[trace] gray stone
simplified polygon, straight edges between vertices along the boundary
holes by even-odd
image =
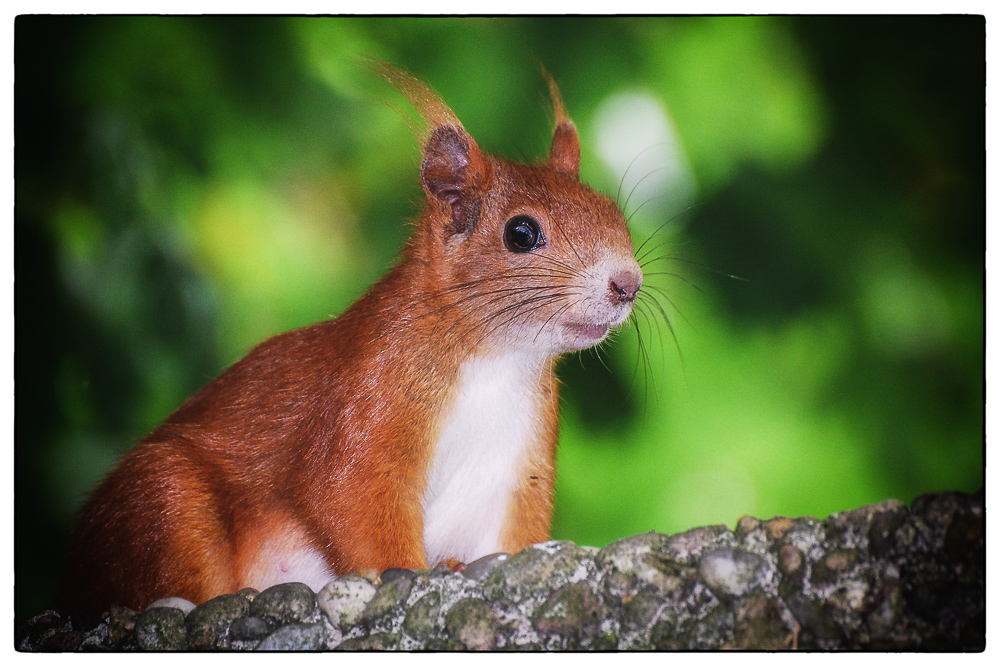
[[[859,551],[852,549],[834,549],[813,564],[811,579],[815,586],[825,586],[833,583],[846,574],[857,564],[860,558]]]
[[[93,651],[110,650],[112,647],[108,634],[109,629],[107,623],[103,623],[83,633],[83,639],[79,648],[81,651]]]
[[[308,586],[302,583],[283,583],[271,587],[261,592],[255,596],[249,607],[250,613],[277,624],[294,623],[311,623],[319,620],[319,613],[316,596]]]
[[[295,651],[310,650],[320,650],[326,648],[324,636],[326,631],[321,623],[300,623],[294,622],[279,628],[262,640],[257,649],[261,651],[276,651],[291,650]]]
[[[232,622],[248,613],[250,604],[246,598],[239,594],[230,594],[216,597],[198,606],[187,615],[186,622],[189,644],[192,649],[205,649],[215,647],[225,647],[227,643],[225,639]]]
[[[438,629],[438,618],[441,607],[441,595],[434,590],[421,597],[407,609],[405,619],[403,623],[403,632],[412,637],[426,639],[432,637]]]
[[[346,575],[328,583],[317,595],[317,600],[319,607],[335,626],[343,628],[353,624],[361,615],[365,608],[375,595],[377,590],[373,584],[366,579],[356,575]]]
[[[669,556],[685,564],[692,565],[696,564],[700,558],[703,551],[716,547],[723,546],[731,547],[735,545],[735,535],[724,525],[711,526],[696,528],[669,537],[662,550]]]
[[[598,599],[587,582],[577,582],[562,586],[551,594],[533,615],[533,625],[541,636],[553,636],[559,640],[559,648],[577,648],[589,644],[598,630]]]
[[[187,636],[184,613],[178,609],[170,607],[154,607],[139,615],[134,627],[136,642],[139,649],[149,651],[172,650],[185,650],[187,646]]]
[[[402,578],[411,579],[417,575],[414,570],[403,568],[390,568],[381,573],[380,578],[382,586],[383,585]]]
[[[764,565],[764,559],[757,555],[740,549],[722,548],[706,552],[701,558],[698,567],[699,576],[716,595],[727,598],[743,595],[757,585],[755,579]]]
[[[109,612],[108,627],[108,637],[111,644],[117,647],[123,647],[128,645],[135,640],[135,627],[138,614],[133,610],[113,604]]]
[[[654,587],[650,586],[641,590],[634,595],[630,595],[623,605],[621,613],[621,621],[624,629],[634,632],[642,632],[650,628],[651,623],[658,618],[661,608],[666,604],[666,600],[660,591]]]
[[[791,581],[801,582],[804,572],[805,557],[801,550],[791,544],[787,544],[780,547],[778,554],[777,566],[780,572]]]
[[[735,530],[735,534],[738,539],[742,539],[747,535],[757,530],[761,527],[762,523],[759,519],[748,515],[744,515],[737,521],[737,525]]]
[[[512,556],[499,566],[495,572],[500,574],[504,583],[503,591],[505,595],[516,601],[532,598],[538,603],[547,596],[546,591],[550,591],[562,585],[583,579],[594,571],[596,567],[588,551],[581,548],[570,542],[551,541],[529,547]],[[486,578],[487,583],[493,578],[492,574]]]
[[[496,616],[485,601],[474,598],[467,598],[460,601],[450,608],[446,616],[445,624],[450,636],[458,643],[458,647],[473,650],[489,650],[496,646],[499,628],[499,623]]]
[[[229,648],[240,650],[249,650],[256,649],[262,640],[273,631],[272,625],[258,616],[244,616],[233,620],[229,627],[227,640]]]
[[[676,618],[674,614],[665,614],[654,624],[649,633],[649,646],[638,645],[633,648],[646,648],[664,651],[672,650],[670,651],[683,650],[687,648],[682,633],[679,632]]]
[[[504,553],[495,553],[480,558],[465,566],[461,573],[463,576],[476,581],[482,581],[506,561],[511,555]]]
[[[653,585],[668,595],[691,584],[695,577],[694,568],[685,564],[687,559],[679,560],[669,553],[670,540],[667,536],[651,532],[623,539],[608,545],[595,556],[596,564],[602,574],[602,592],[613,597],[622,598],[635,594],[642,586]]]
[[[370,624],[400,608],[408,595],[413,582],[412,578],[398,578],[380,587],[360,615],[359,621]]]
[[[709,607],[708,612],[696,623],[687,626],[682,637],[685,649],[702,651],[709,650],[719,650],[733,645],[734,613],[730,607],[719,604]]]

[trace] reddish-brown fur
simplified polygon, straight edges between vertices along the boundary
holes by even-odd
[[[367,568],[425,567],[422,503],[430,459],[465,360],[491,353],[524,330],[547,332],[574,310],[564,305],[569,296],[541,298],[572,279],[567,265],[581,269],[611,248],[631,258],[631,241],[617,206],[578,183],[579,143],[550,78],[557,119],[549,162],[527,167],[484,155],[442,101],[415,79],[386,65],[374,67],[405,92],[429,123],[421,175],[429,202],[397,266],[340,317],[266,340],[196,394],[129,452],[84,505],[73,540],[61,603],[66,609],[106,609],[112,603],[141,609],[157,598],[177,595],[198,602],[255,584],[257,557],[265,544],[316,549],[336,574]],[[549,355],[533,391],[540,417],[507,507],[501,545],[508,553],[549,538],[558,422],[557,382],[552,372],[556,352]],[[501,239],[504,222],[525,211],[546,222],[548,245],[535,255],[506,252]]]

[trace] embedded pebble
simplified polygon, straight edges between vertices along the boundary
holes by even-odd
[[[803,572],[804,558],[802,551],[793,545],[783,545],[780,549],[778,553],[777,567],[785,576],[794,579],[800,579]]]
[[[244,596],[237,594],[227,594],[209,600],[195,608],[187,615],[186,622],[190,647],[194,649],[205,649],[225,646],[225,638],[232,622],[246,615],[251,604]]]
[[[696,528],[671,536],[667,540],[663,550],[671,557],[686,564],[695,564],[706,549],[722,546],[735,546],[735,535],[723,524]]]
[[[390,614],[396,610],[408,596],[413,579],[402,577],[380,586],[360,615],[359,620],[364,623],[372,624],[380,618]]]
[[[668,536],[652,532],[629,537],[610,544],[596,554],[595,563],[604,576],[603,581],[605,593],[622,598],[638,586],[649,584],[657,587],[665,593],[672,593],[684,585],[690,578],[690,569],[683,560],[679,560],[669,553],[671,542]]]
[[[560,541],[550,541],[527,548],[505,560],[496,570],[502,577],[507,594],[515,601],[528,601],[529,606],[539,603],[545,596],[545,591],[582,578],[595,568],[593,557],[585,550],[570,542]]]
[[[763,523],[766,536],[771,540],[781,540],[791,527],[795,525],[795,520],[785,517],[776,517]]]
[[[263,618],[277,624],[282,624],[294,622],[303,623],[309,623],[318,620],[318,610],[316,596],[306,584],[294,582],[275,585],[257,594],[249,605],[249,613]]]
[[[481,581],[488,576],[508,559],[510,555],[506,553],[495,553],[480,558],[468,564],[462,569],[461,574],[467,578],[477,581]]]
[[[233,620],[229,627],[228,634],[228,642],[230,648],[243,650],[256,648],[262,640],[272,632],[272,626],[263,619],[256,616],[244,616]]]
[[[812,580],[815,585],[820,586],[831,584],[854,566],[860,557],[858,552],[853,549],[835,549],[813,564]]]
[[[112,605],[109,612],[108,627],[108,636],[110,643],[114,646],[124,646],[133,642],[135,638],[135,628],[138,615],[135,611],[127,608],[116,605]]]
[[[431,636],[437,628],[437,622],[441,606],[441,594],[436,591],[431,591],[421,597],[407,609],[403,625],[404,634],[417,638],[425,638]]]
[[[368,580],[356,575],[346,575],[328,583],[317,595],[317,601],[320,608],[336,627],[345,627],[354,623],[359,617],[376,593],[376,587]]]
[[[723,548],[714,550],[704,554],[699,562],[698,571],[701,578],[715,594],[722,596],[741,596],[754,586],[757,574],[764,565],[764,560],[758,555],[738,549]]]
[[[402,568],[390,568],[381,573],[380,577],[381,585],[386,584],[398,579],[412,579],[416,574],[413,570]]]
[[[291,623],[278,629],[264,639],[256,649],[260,651],[292,650],[296,651],[309,650],[316,650],[325,648],[323,624]]]
[[[534,614],[533,625],[540,635],[553,635],[563,640],[562,648],[577,648],[584,644],[586,639],[592,639],[598,629],[598,620],[597,615],[600,604],[598,599],[587,582],[576,582],[561,587],[552,593]]]
[[[498,619],[486,602],[480,599],[470,598],[461,600],[452,607],[447,614],[445,624],[451,636],[459,643],[462,648],[473,650],[487,650],[493,648],[497,642],[498,624]]]
[[[755,530],[761,526],[761,521],[754,517],[747,515],[743,515],[737,522],[735,533],[738,537],[742,537]]]
[[[180,609],[169,607],[154,607],[139,615],[134,628],[137,647],[148,651],[171,650],[184,650],[188,648],[184,614]]]

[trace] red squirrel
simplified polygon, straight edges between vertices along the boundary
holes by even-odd
[[[546,73],[556,116],[550,155],[542,164],[522,165],[483,153],[450,108],[418,78],[379,62],[371,66],[404,93],[426,121],[420,175],[427,202],[395,267],[338,318],[276,336],[262,343],[193,396],[123,457],[84,505],[73,536],[60,604],[69,609],[104,611],[113,603],[141,610],[158,598],[177,595],[197,603],[241,589],[298,580],[319,591],[334,576],[367,568],[423,568],[443,562],[464,563],[498,551],[513,553],[549,538],[558,429],[557,381],[552,369],[559,355],[597,345],[628,318],[644,278],[619,206],[579,181],[580,144],[553,79]]]

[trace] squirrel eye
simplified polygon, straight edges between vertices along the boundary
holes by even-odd
[[[504,241],[506,248],[512,252],[521,253],[530,251],[544,244],[544,240],[538,222],[526,215],[521,215],[513,218],[507,222],[504,232]]]

